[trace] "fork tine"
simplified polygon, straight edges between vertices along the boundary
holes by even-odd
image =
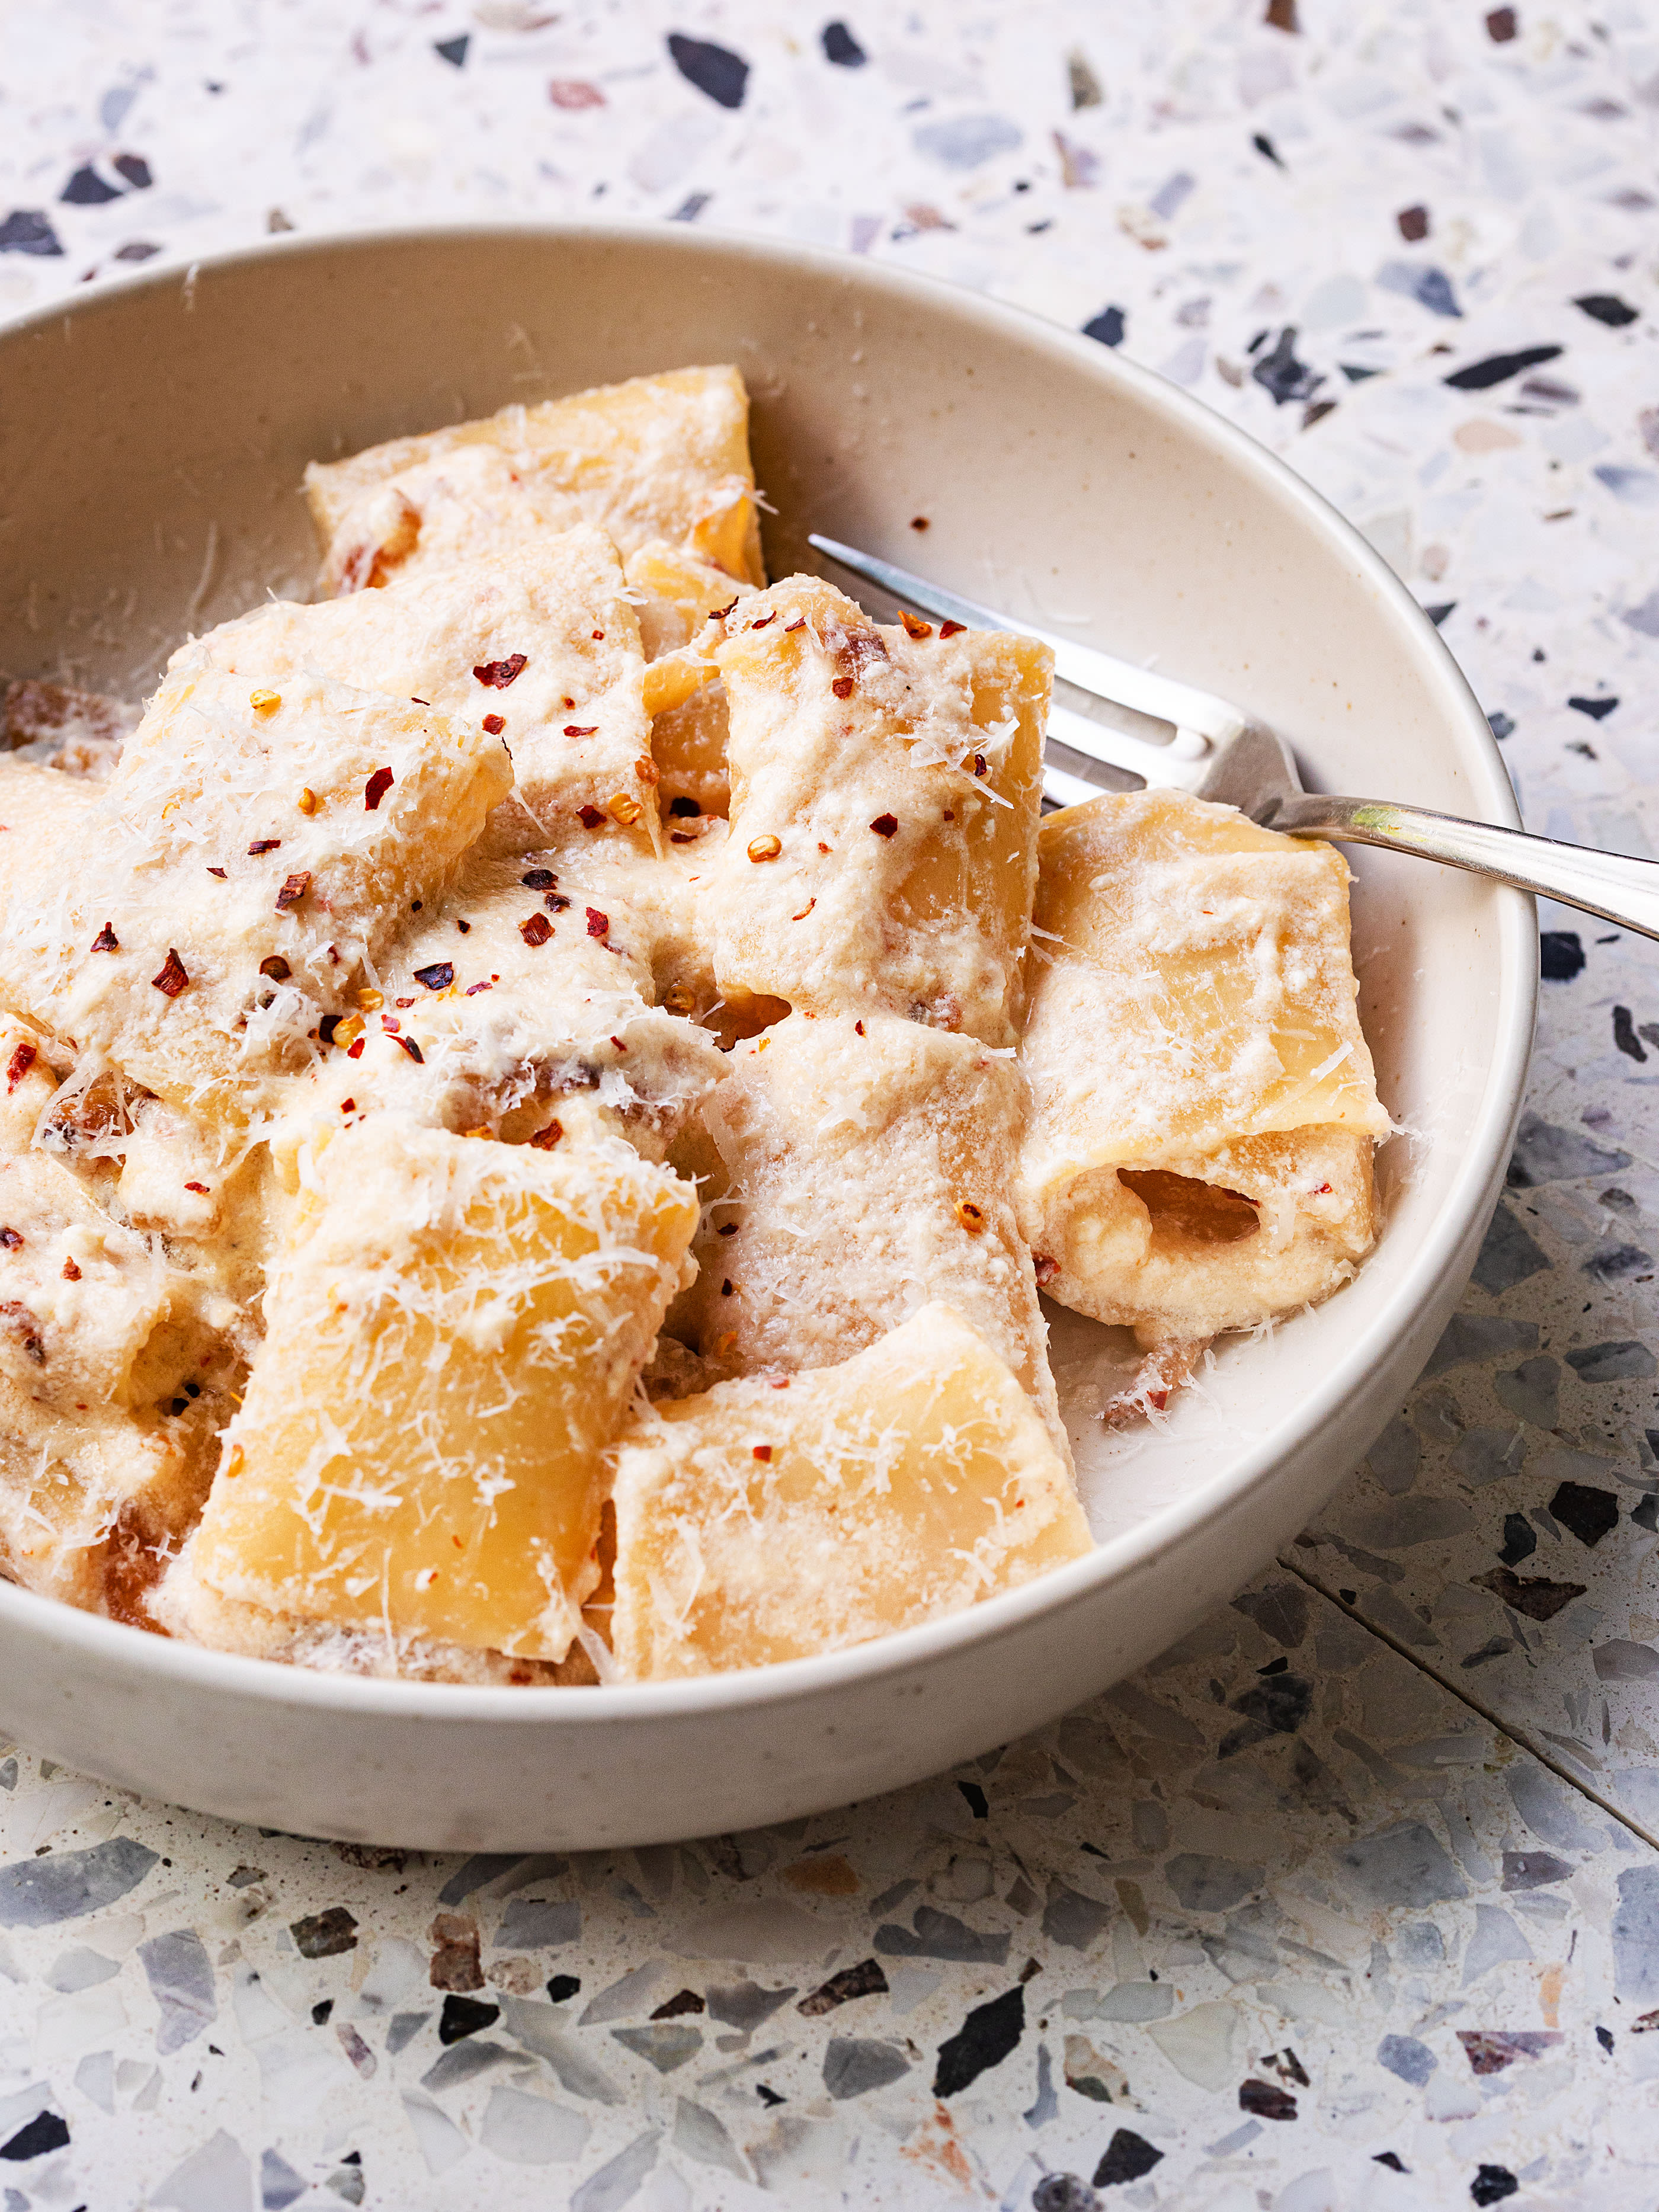
[[[969,627],[1012,630],[1038,638],[1054,651],[1056,673],[1062,680],[1095,696],[1174,725],[1177,736],[1170,750],[1191,759],[1239,734],[1248,718],[1231,702],[967,599],[894,564],[823,535],[811,532],[807,541],[815,550],[899,599]],[[1142,772],[1138,763],[1117,763],[1115,755],[1080,744],[1076,748]]]

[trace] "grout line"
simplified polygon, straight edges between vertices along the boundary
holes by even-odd
[[[1436,1683],[1651,1849],[1659,1851],[1659,1838],[1571,1771],[1553,1752],[1542,1747],[1459,1684],[1427,1662],[1396,1637],[1371,1620],[1296,1561],[1279,1554],[1276,1562]]]

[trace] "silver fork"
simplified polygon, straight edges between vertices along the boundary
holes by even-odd
[[[820,534],[807,541],[820,553],[906,605],[965,627],[1018,631],[1050,645],[1060,683],[1143,719],[1173,726],[1170,742],[1153,743],[1057,700],[1051,708],[1044,766],[1044,794],[1060,805],[1077,804],[1112,789],[1164,786],[1237,807],[1262,826],[1289,833],[1364,843],[1437,861],[1550,897],[1649,937],[1659,939],[1659,863],[1618,855],[1397,803],[1306,793],[1285,742],[1223,699],[988,609],[878,557]],[[1085,773],[1091,765],[1109,770],[1109,781]]]

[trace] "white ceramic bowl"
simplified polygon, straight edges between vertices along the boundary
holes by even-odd
[[[1235,698],[1291,740],[1312,787],[1397,798],[1513,824],[1512,792],[1481,711],[1434,630],[1377,555],[1285,466],[1200,404],[1088,339],[939,283],[792,246],[659,230],[543,227],[444,230],[279,245],[116,285],[0,331],[0,668],[141,691],[176,641],[278,590],[308,596],[314,560],[297,485],[304,462],[501,406],[674,365],[733,360],[749,381],[772,574],[811,566],[803,539],[813,527],[922,567],[945,583]],[[1328,1500],[1404,1397],[1466,1283],[1505,1164],[1531,1040],[1537,962],[1531,902],[1446,870],[1352,849],[1362,1008],[1386,1102],[1408,1133],[1382,1155],[1389,1218],[1378,1249],[1351,1286],[1261,1343],[1230,1345],[1207,1395],[1182,1401],[1163,1434],[1113,1444],[1079,1416],[1079,1462],[1100,1547],[1086,1559],[954,1619],[822,1658],[709,1680],[605,1690],[476,1689],[334,1678],[188,1648],[0,1585],[0,1722],[52,1757],[151,1796],[291,1832],[409,1846],[507,1850],[642,1843],[785,1819],[899,1785],[1030,1729],[1142,1664],[1231,1595]],[[1055,1334],[1064,1377],[1098,1365],[1103,1335],[1066,1316]]]

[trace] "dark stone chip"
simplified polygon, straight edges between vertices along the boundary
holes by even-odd
[[[1506,2168],[1498,2165],[1482,2162],[1479,2166],[1476,2177],[1470,2185],[1470,2196],[1475,2204],[1483,2208],[1516,2194],[1519,2185],[1515,2176]],[[1512,15],[1513,11],[1506,9],[1498,12]]]
[[[701,1994],[684,1987],[652,2012],[649,2018],[653,2021],[666,2021],[689,2014],[702,2014],[707,2010],[705,2000]]]
[[[1508,43],[1517,36],[1518,24],[1516,10],[1514,7],[1506,5],[1490,11],[1485,20],[1488,35],[1494,43]]]
[[[783,2104],[787,2100],[763,2083],[757,2083],[757,2093],[765,2107],[774,2107]]]
[[[1057,2172],[1044,2176],[1036,2185],[1030,2201],[1033,2212],[1098,2212],[1099,2200],[1091,2188],[1077,2175],[1070,2172]]]
[[[1428,210],[1419,204],[1399,211],[1396,216],[1396,224],[1401,236],[1407,242],[1419,242],[1428,235],[1430,226]]]
[[[1565,1355],[1567,1363],[1584,1382],[1596,1383],[1630,1379],[1647,1379],[1656,1372],[1654,1355],[1644,1344],[1634,1340],[1607,1340],[1568,1352]]]
[[[463,33],[448,39],[434,42],[434,51],[444,62],[459,70],[465,66],[470,46],[470,33]]]
[[[438,2030],[440,2042],[447,2046],[493,2026],[501,2015],[499,2006],[451,1992],[444,1999]]]
[[[121,188],[112,185],[100,175],[90,164],[77,168],[71,175],[59,196],[61,202],[72,205],[88,206],[102,204],[121,197]]]
[[[1093,2184],[1098,2189],[1138,2179],[1151,2171],[1165,2155],[1133,2130],[1120,2128],[1115,2130],[1093,2175]]]
[[[1288,1649],[1298,1648],[1306,1636],[1309,1616],[1307,1596],[1297,1584],[1278,1582],[1258,1592],[1247,1592],[1232,1601],[1232,1608],[1243,1613],[1275,1640]]]
[[[454,972],[453,963],[447,962],[437,962],[414,971],[416,980],[429,991],[438,991],[447,988],[453,982]]]
[[[64,251],[52,227],[42,211],[32,210],[15,210],[0,222],[0,252],[13,252],[39,257],[61,257]]]
[[[556,2003],[564,2002],[580,1992],[581,1985],[580,1978],[567,1974],[559,1974],[552,1977],[546,1985],[549,1999]]]
[[[128,153],[116,155],[112,163],[113,168],[134,191],[150,188],[154,180],[151,170],[142,156]]]
[[[1567,706],[1596,721],[1603,719],[1619,706],[1620,699],[1617,696],[1596,698],[1578,695],[1569,696]]]
[[[1561,1482],[1550,1503],[1550,1513],[1588,1547],[1594,1546],[1616,1525],[1620,1514],[1615,1493],[1570,1480]]]
[[[868,57],[846,24],[838,19],[825,25],[821,34],[823,49],[827,60],[837,66],[854,68],[864,66]]]
[[[1485,390],[1505,381],[1525,370],[1559,356],[1565,349],[1559,345],[1545,345],[1520,349],[1513,353],[1489,356],[1450,374],[1443,380],[1450,387],[1465,391]]]
[[[1312,1703],[1313,1686],[1308,1679],[1288,1673],[1261,1681],[1230,1702],[1229,1709],[1258,1723],[1271,1733],[1293,1734],[1306,1718]]]
[[[356,1919],[345,1907],[335,1907],[290,1923],[290,1932],[301,1955],[310,1960],[337,1955],[356,1948],[358,1940]]]
[[[1270,137],[1264,133],[1256,133],[1252,135],[1252,144],[1258,152],[1283,170],[1285,165]]]
[[[0,2159],[21,2163],[67,2146],[70,2140],[70,2130],[64,2119],[56,2112],[44,2110],[0,2146]]]
[[[1324,378],[1297,359],[1295,353],[1296,325],[1284,326],[1273,348],[1255,362],[1251,370],[1251,378],[1270,393],[1276,405],[1311,399]]]
[[[1239,2108],[1258,2118],[1275,2121],[1294,2121],[1297,2116],[1297,2100],[1286,2090],[1251,2077],[1241,2084],[1238,2094]]]
[[[988,1802],[982,1786],[972,1782],[958,1780],[956,1784],[975,1819],[983,1820],[988,1816]]]
[[[1636,1030],[1631,1009],[1620,1004],[1612,1009],[1613,1037],[1616,1048],[1629,1058],[1644,1063],[1648,1055]]]
[[[1474,2073],[1483,2076],[1504,2070],[1518,2057],[1536,2058],[1562,2040],[1559,2033],[1545,2031],[1521,2031],[1472,2030],[1456,2032]]]
[[[1571,981],[1583,970],[1586,960],[1578,933],[1571,931],[1540,932],[1540,973],[1545,981]]]
[[[1083,333],[1109,347],[1115,348],[1121,343],[1126,334],[1127,322],[1125,309],[1111,304],[1083,325]]]
[[[1638,312],[1616,295],[1608,294],[1593,294],[1577,297],[1572,303],[1593,319],[1610,327],[1622,327],[1638,319]]]
[[[1504,1542],[1498,1556],[1504,1566],[1513,1568],[1537,1549],[1538,1538],[1530,1522],[1522,1513],[1511,1512],[1505,1515],[1504,1525]]]
[[[1632,1164],[1631,1154],[1598,1146],[1581,1132],[1547,1123],[1534,1114],[1522,1114],[1507,1181],[1511,1188],[1532,1188],[1540,1184],[1622,1172]]]
[[[714,42],[689,38],[678,33],[671,33],[667,40],[670,54],[681,76],[722,107],[735,110],[743,105],[750,64],[737,54]]]
[[[326,2025],[331,2014],[335,2001],[331,1998],[326,1998],[314,2004],[312,2008],[311,2016],[314,2025]]]
[[[1614,2046],[1614,2039],[1613,2033],[1604,2026],[1597,2024],[1595,2031],[1598,2042],[1606,2052],[1611,2054]]]
[[[1390,2150],[1373,2155],[1373,2161],[1384,2166],[1399,2173],[1404,2174],[1409,2172],[1397,2154]]]
[[[1587,1585],[1557,1582],[1541,1577],[1520,1578],[1504,1566],[1470,1579],[1474,1586],[1486,1588],[1516,1611],[1540,1622],[1549,1621],[1571,1601],[1584,1594]]]
[[[937,2098],[948,2098],[970,2085],[981,2074],[1001,2063],[1018,2045],[1025,2026],[1024,1989],[1018,1984],[1004,1995],[969,2012],[961,2029],[939,2047],[932,2094]]]
[[[1548,1267],[1547,1256],[1511,1211],[1501,1204],[1496,1211],[1473,1272],[1479,1286],[1492,1295],[1498,1295]]]
[[[845,2002],[868,1996],[886,1993],[889,1988],[883,1969],[873,1957],[839,1972],[800,2001],[795,2009],[804,2016],[813,2017],[827,2013]]]

